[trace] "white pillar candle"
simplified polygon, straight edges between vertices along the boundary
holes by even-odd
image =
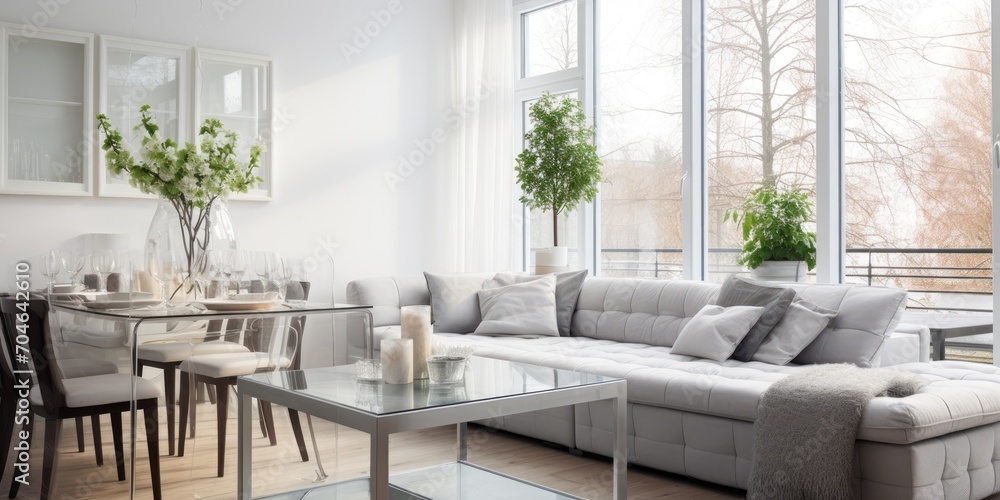
[[[432,328],[430,318],[430,306],[402,306],[401,311],[401,339],[413,339],[413,365],[414,379],[428,379],[427,359],[432,353]]]
[[[405,384],[412,383],[413,379],[413,341],[410,339],[383,339],[381,342],[381,357],[382,377],[384,382],[388,384]]]

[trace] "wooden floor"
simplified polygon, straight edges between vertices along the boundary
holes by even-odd
[[[587,498],[611,498],[610,459],[575,455],[562,448],[546,445],[534,440],[471,425],[469,440],[469,460],[513,476]],[[161,456],[164,499],[234,499],[236,492],[236,427],[235,402],[233,398],[228,423],[226,476],[216,478],[215,406],[206,403],[198,404],[198,435],[191,441],[185,457]],[[105,465],[96,467],[89,423],[86,427],[87,449],[81,454],[76,450],[76,434],[72,422],[64,423],[57,472],[57,486],[53,499],[109,499],[128,498],[128,483],[116,480],[109,418],[103,417],[103,428]],[[310,447],[310,462],[300,462],[285,408],[275,407],[278,445],[272,448],[254,425],[254,496],[316,486],[317,466]],[[329,483],[368,475],[368,435],[316,419],[314,424]],[[390,469],[395,472],[452,461],[456,454],[454,426],[393,435],[390,442]],[[629,498],[724,499],[743,498],[744,492],[638,467],[629,469]],[[36,426],[36,434],[31,447],[31,486],[22,486],[18,498],[38,498],[42,453],[42,426]],[[136,498],[152,498],[144,433],[140,429],[138,436]],[[161,451],[166,454],[164,418],[161,414]],[[5,495],[10,483],[10,463],[1,484]],[[128,437],[128,418],[126,414],[126,441]]]

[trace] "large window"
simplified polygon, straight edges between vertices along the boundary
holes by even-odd
[[[515,4],[518,47],[517,54],[518,79],[515,83],[515,103],[518,115],[515,154],[523,148],[522,135],[531,129],[529,106],[544,93],[571,96],[581,100],[588,115],[592,115],[593,97],[588,90],[591,79],[584,74],[591,66],[580,55],[593,53],[580,48],[590,43],[586,27],[587,12],[592,9],[593,0],[532,0]],[[593,268],[592,250],[595,245],[592,231],[586,230],[593,225],[592,207],[581,206],[576,210],[560,214],[558,225],[558,245],[568,247],[569,265],[575,268]],[[523,239],[522,270],[533,270],[534,249],[553,247],[553,221],[550,213],[525,210],[523,218],[524,227],[521,235]]]
[[[598,145],[604,165],[605,182],[601,185],[601,270],[605,275],[662,278],[680,278],[683,240],[681,179],[682,113],[681,86],[682,59],[681,52],[681,0],[635,0],[627,2],[605,2],[601,4],[599,27],[600,72],[598,78],[600,110]]]
[[[991,310],[992,271],[991,230],[992,219],[991,138],[991,98],[990,0],[920,4],[920,8],[901,9],[893,0],[848,0],[844,5],[845,123],[845,207],[848,281],[889,285],[910,289],[911,306]]]
[[[816,29],[816,0],[708,0],[707,7],[705,78],[706,113],[706,151],[708,190],[706,220],[709,252],[706,278],[715,281],[742,271],[736,260],[742,242],[736,223],[725,221],[727,212],[739,207],[749,192],[767,183],[791,189],[815,190],[816,162],[816,68],[815,63]]]
[[[569,0],[516,0],[519,49],[517,100],[522,110],[542,92],[577,95],[595,115],[605,179],[595,211],[580,210],[561,225],[560,241],[567,241],[581,257],[590,247],[599,249],[599,259],[577,258],[577,268],[597,264],[599,274],[673,279],[682,275],[718,281],[744,270],[735,262],[741,242],[736,225],[723,219],[755,188],[768,184],[816,193],[823,279],[837,281],[842,272],[848,281],[899,286],[911,290],[911,306],[988,309],[992,291],[991,52],[991,1],[899,3],[893,0]],[[538,214],[526,214],[525,249],[551,245],[551,222]],[[522,119],[521,132],[531,126]]]

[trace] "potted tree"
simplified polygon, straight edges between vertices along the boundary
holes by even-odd
[[[804,281],[807,269],[812,271],[816,262],[816,233],[807,229],[806,224],[814,222],[814,205],[809,199],[807,192],[799,190],[781,190],[773,185],[768,184],[749,193],[740,210],[727,211],[723,221],[731,219],[739,225],[744,243],[737,262],[750,269],[753,278],[770,281]]]
[[[596,196],[601,178],[601,162],[594,144],[595,129],[587,125],[587,120],[578,99],[571,97],[559,98],[545,92],[530,108],[530,117],[535,127],[524,135],[524,149],[516,158],[516,178],[523,192],[520,201],[532,209],[540,209],[551,214],[553,222],[553,248],[537,251],[535,263],[539,267],[565,267],[567,263],[567,247],[558,245],[558,215],[574,210],[583,201],[592,202]]]

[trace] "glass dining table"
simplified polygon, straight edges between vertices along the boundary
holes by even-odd
[[[226,307],[196,302],[165,306],[159,301],[129,300],[128,296],[122,301],[94,300],[84,297],[50,297],[51,310],[58,315],[65,315],[60,323],[70,325],[60,330],[72,330],[72,326],[93,320],[117,326],[112,330],[121,337],[112,341],[121,349],[127,350],[132,375],[140,375],[139,358],[139,346],[193,343],[196,347],[206,340],[206,324],[234,320],[236,324],[248,326],[235,334],[243,337],[243,343],[247,343],[246,336],[252,335],[249,325],[270,320],[272,331],[289,330],[293,319],[319,315],[359,314],[363,317],[368,343],[366,351],[370,357],[374,347],[374,340],[372,307],[368,305],[299,301],[291,303],[275,302],[265,307],[243,307],[230,304]],[[129,443],[129,469],[135,471],[137,431],[136,405],[133,397]],[[128,474],[130,498],[135,496],[136,474]],[[235,333],[230,330],[221,332],[221,338]],[[301,332],[293,332],[301,341]],[[235,490],[236,480],[233,476],[233,486]],[[289,353],[276,353],[278,357]],[[177,325],[188,325],[179,329]],[[191,325],[202,325],[193,329]]]

